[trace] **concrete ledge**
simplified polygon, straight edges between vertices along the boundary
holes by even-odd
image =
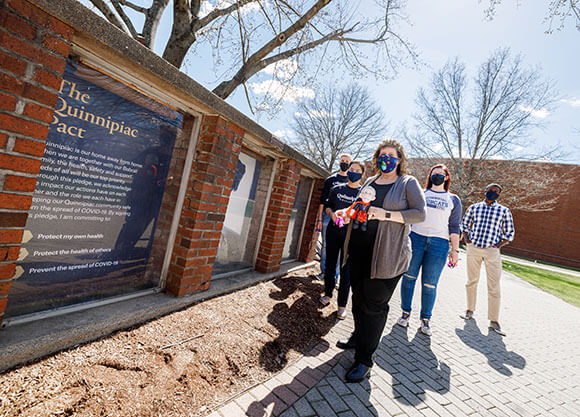
[[[153,294],[63,315],[41,319],[36,321],[13,325],[0,330],[0,372],[4,371],[62,350],[106,336],[116,331],[128,328],[191,306],[205,300],[229,293],[269,280],[282,276],[290,271],[311,266],[316,263],[291,262],[283,265],[279,271],[267,274],[263,274],[253,271],[211,281],[210,290],[179,298],[163,293]]]

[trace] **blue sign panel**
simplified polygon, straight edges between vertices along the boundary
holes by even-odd
[[[161,261],[150,262],[151,249],[155,239],[160,240],[156,227],[176,136],[181,126],[182,116],[174,110],[85,65],[69,61],[65,70],[64,79],[46,142],[46,148],[25,230],[18,271],[19,276],[12,284],[6,315],[14,316],[102,298],[157,286]]]

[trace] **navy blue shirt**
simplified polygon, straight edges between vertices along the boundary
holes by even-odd
[[[354,188],[349,187],[346,183],[340,183],[331,188],[328,198],[325,203],[324,210],[329,207],[333,212],[347,208],[355,202],[360,189],[360,187]],[[333,231],[345,237],[347,228],[347,227],[340,228],[331,220],[327,228],[335,230]]]
[[[327,199],[328,199],[331,188],[338,184],[345,183],[348,181],[348,177],[340,175],[336,173],[327,178],[324,183],[322,191],[320,200],[320,204],[325,204]]]
[[[331,188],[329,195],[324,205],[324,209],[329,208],[334,212],[348,207],[354,203],[358,194],[360,187],[353,188],[348,186],[348,184],[344,183],[340,183]]]

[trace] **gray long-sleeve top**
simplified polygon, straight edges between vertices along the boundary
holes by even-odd
[[[409,266],[411,258],[410,225],[424,221],[426,204],[423,190],[414,176],[407,175],[399,176],[384,198],[383,208],[389,211],[401,211],[405,224],[389,221],[379,221],[373,252],[371,270],[371,279],[386,279],[393,278],[406,272]],[[346,255],[352,227],[352,221],[348,229],[344,249]],[[361,190],[379,177],[375,176],[367,180]]]

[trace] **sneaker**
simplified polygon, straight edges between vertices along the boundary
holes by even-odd
[[[430,328],[429,319],[422,319],[421,322],[421,328],[420,328],[422,333],[428,336],[432,336],[432,332]]]
[[[489,327],[498,334],[502,336],[506,336],[506,333],[503,331],[502,330],[499,323],[494,321],[491,321]]]
[[[403,312],[401,317],[397,320],[397,324],[402,327],[407,327],[410,315],[409,313],[405,312]]]
[[[347,314],[346,308],[344,307],[338,307],[337,314],[337,318],[341,320],[343,320],[346,318]]]
[[[328,296],[324,295],[325,296],[321,296],[319,300],[322,305],[325,306],[329,305],[330,303],[330,298]]]
[[[467,310],[466,311],[466,312],[460,315],[460,319],[461,318],[465,320],[469,320],[473,318],[473,311]]]

